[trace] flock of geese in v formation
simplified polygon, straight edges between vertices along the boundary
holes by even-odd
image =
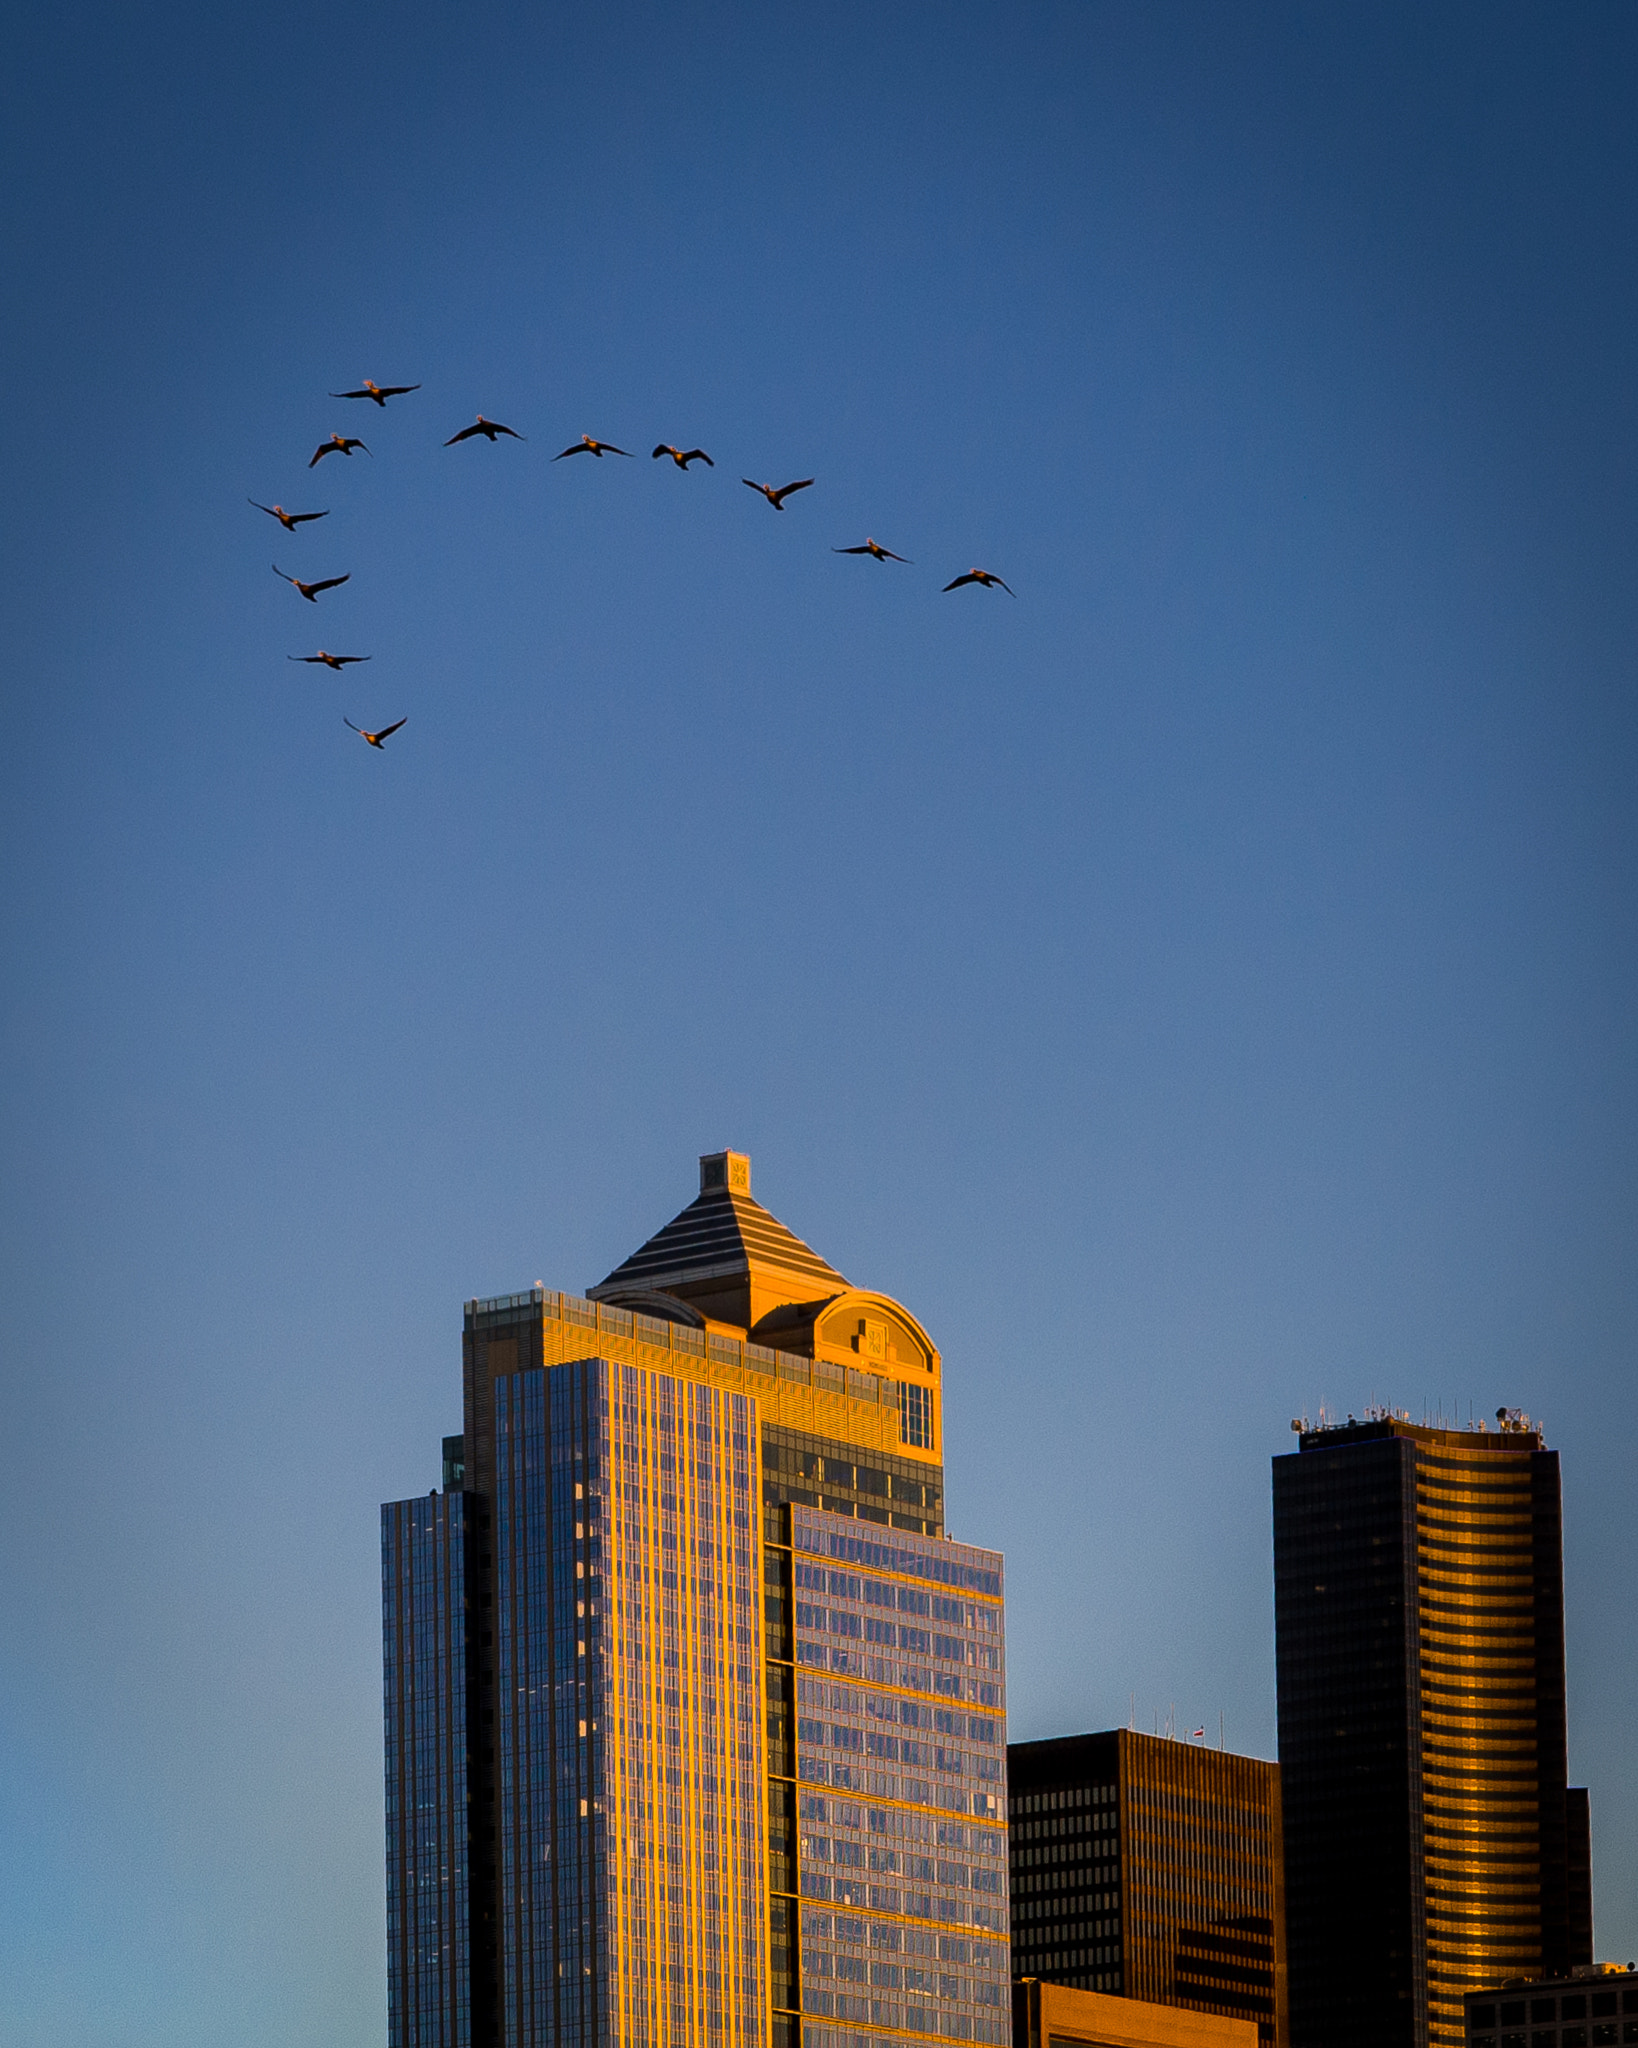
[[[389,399],[405,396],[422,388],[419,384],[403,386],[381,385],[366,377],[358,389],[328,394],[334,398],[371,401],[383,411]],[[446,448],[481,436],[492,446],[499,437],[527,439],[512,428],[479,414],[475,421],[447,439]],[[349,582],[351,573],[308,581],[280,570],[275,562],[272,569],[306,601],[316,604],[320,594]],[[744,484],[764,497],[775,512],[783,512],[787,498],[812,486],[812,477],[777,486],[744,478]],[[372,453],[361,438],[332,432],[309,459],[309,470],[334,453],[350,458],[355,450]],[[583,433],[579,440],[553,457],[554,461],[585,454],[601,459],[605,454],[631,458],[631,452]],[[293,536],[299,527],[328,516],[328,511],[292,512],[277,504],[265,505],[251,498],[250,503],[278,521]],[[702,447],[685,450],[663,442],[652,450],[652,459],[667,457],[684,473],[694,461],[716,466]],[[288,656],[289,660],[325,666],[334,671],[370,660],[370,656],[332,653],[321,648],[313,654]],[[907,559],[868,537],[861,544],[831,549],[835,553],[909,564]],[[970,585],[1001,589],[1015,595],[999,576],[975,566],[943,587],[946,592]],[[379,748],[408,721],[404,717],[373,732],[343,719],[371,748]]]

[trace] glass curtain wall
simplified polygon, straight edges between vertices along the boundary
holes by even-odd
[[[467,1497],[457,1492],[388,1504],[382,1508],[389,2031],[390,2048],[468,2048],[471,2041],[468,1764],[468,1668],[466,1618]]]
[[[757,1406],[749,1396],[593,1358],[495,1381],[497,1649],[504,2039],[508,2048],[626,2048],[764,2048],[768,1998]]]
[[[896,2048],[896,2043],[962,2040],[1001,2045],[1010,2039],[1006,1811],[1005,1674],[1001,1559],[997,1553],[894,1531],[861,1533],[858,1522],[792,1506],[801,1919],[800,1962],[803,2048]]]

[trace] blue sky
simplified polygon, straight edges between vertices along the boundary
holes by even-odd
[[[459,1425],[459,1304],[472,1293],[591,1283],[690,1198],[701,1150],[748,1148],[759,1197],[853,1279],[910,1303],[945,1350],[951,1529],[1008,1553],[1014,1733],[1225,1720],[1230,1745],[1274,1753],[1267,1462],[1318,1404],[1541,1414],[1565,1466],[1572,1774],[1592,1787],[1601,1954],[1638,1954],[1633,1487],[1638,418],[1633,14],[1618,6],[441,9],[14,9],[0,94],[7,653],[2,718],[7,1485],[0,1497],[0,2036],[22,2048],[377,2043],[383,2034],[376,1504],[434,1483],[438,1435]],[[383,414],[325,396],[366,376],[424,387]],[[818,479],[777,518],[738,478]],[[442,448],[481,409],[529,439]],[[342,678],[285,660],[320,645],[374,656]],[[291,539],[244,500],[331,510]],[[310,609],[269,572],[352,576]],[[714,471],[650,463],[656,440],[705,445]],[[549,461],[584,431],[640,459]],[[374,453],[304,467],[338,426]],[[913,567],[831,555],[870,532]],[[1019,593],[939,589],[978,562]],[[409,720],[380,756],[344,728]]]

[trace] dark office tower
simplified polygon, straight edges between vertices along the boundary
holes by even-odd
[[[1386,1414],[1301,1433],[1298,1453],[1273,1460],[1279,1748],[1283,1775],[1293,2048],[1456,2048],[1463,2037],[1463,1993],[1505,1979],[1561,1974],[1572,1962],[1568,1871],[1560,1486],[1558,1459],[1521,1417],[1503,1410],[1496,1431],[1431,1429]]]
[[[1283,2048],[1287,2038],[1280,1769],[1277,1765],[1196,1745],[1123,1730],[1012,1745],[1007,1752],[1014,1976],[1254,2022],[1263,2048]]]
[[[1567,1791],[1566,1859],[1567,1877],[1567,1960],[1572,1969],[1592,1966],[1595,1953],[1591,1837],[1589,1795],[1586,1787],[1570,1787]]]
[[[540,1288],[466,1305],[463,1434],[443,1440],[445,1494],[384,1509],[391,2048],[916,2048],[1006,2041],[1004,1648],[1000,1558],[943,1539],[939,1355],[908,1310],[850,1284],[750,1197],[748,1160],[725,1153],[702,1159],[700,1197],[584,1298]]]

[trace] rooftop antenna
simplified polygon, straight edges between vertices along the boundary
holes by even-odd
[[[1225,1724],[1223,1711],[1220,1707],[1220,1734],[1219,1747],[1220,1751],[1225,1750]]]

